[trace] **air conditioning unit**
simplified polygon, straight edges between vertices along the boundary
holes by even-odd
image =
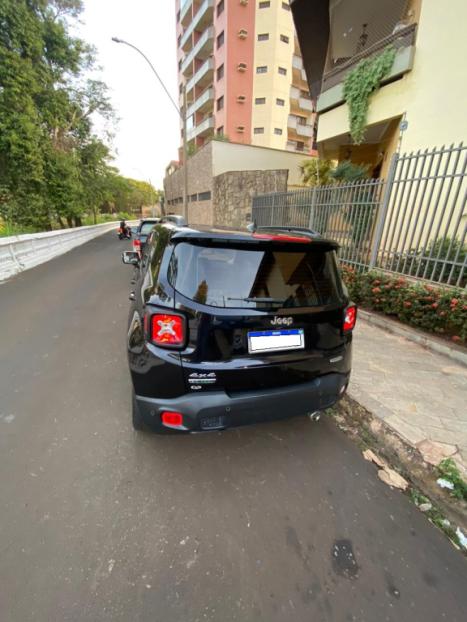
[[[243,62],[242,62],[237,65],[237,70],[240,72],[245,72],[247,69],[247,64]]]
[[[248,4],[248,0],[240,0],[240,5],[247,6]]]
[[[237,102],[240,103],[245,103],[246,99],[246,96],[244,95],[238,95],[237,98]]]
[[[236,127],[236,131],[239,133],[244,133],[245,129],[245,126],[241,125]]]
[[[247,30],[243,29],[240,29],[238,32],[238,38],[242,39],[246,39],[248,35],[248,34]]]

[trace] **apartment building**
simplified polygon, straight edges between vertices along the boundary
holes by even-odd
[[[280,0],[176,0],[177,22],[177,52],[180,104],[182,108],[185,89],[187,106],[187,137],[189,153],[202,146],[214,137],[234,142],[297,152],[311,153],[314,146],[314,106],[310,96],[289,2]]]
[[[320,156],[329,158],[370,164],[374,176],[387,177],[391,155],[397,150],[407,152],[455,143],[467,139],[467,117],[465,110],[467,87],[460,68],[467,52],[465,25],[467,21],[467,3],[463,0],[450,0],[447,4],[434,0],[321,0],[317,3],[306,0],[292,0],[291,4],[312,95],[317,98],[318,125],[317,144]],[[361,144],[355,144],[350,134],[349,109],[344,100],[343,87],[346,77],[362,60],[375,58],[388,48],[395,49],[394,61],[380,88],[370,98],[365,137]]]

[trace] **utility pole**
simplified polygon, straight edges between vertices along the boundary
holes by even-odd
[[[186,114],[187,110],[186,103],[186,86],[184,87],[183,96],[183,112],[176,103],[148,57],[136,46],[124,40],[117,37],[112,37],[113,42],[126,45],[132,48],[142,56],[150,67],[152,71],[163,88],[171,102],[177,111],[182,121],[183,127],[183,154],[184,176],[183,203],[183,216],[188,223],[188,160],[187,137],[186,127],[187,123]]]
[[[183,157],[184,179],[183,202],[183,216],[188,223],[188,159],[187,136],[187,106],[186,89],[186,85],[184,85],[183,90],[183,110],[182,108],[183,116],[182,114],[183,122]]]

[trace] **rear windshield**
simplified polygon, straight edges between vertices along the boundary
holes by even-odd
[[[303,307],[327,305],[342,301],[343,295],[336,265],[335,252],[318,250],[295,251],[221,248],[217,247],[204,247],[182,242],[175,247],[171,268],[171,281],[177,291],[188,298],[209,306],[241,308],[288,307]]]
[[[146,222],[141,225],[139,233],[142,234],[146,235],[149,234],[156,225],[158,223],[152,222]]]

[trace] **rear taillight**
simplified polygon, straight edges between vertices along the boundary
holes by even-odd
[[[136,239],[132,241],[132,243],[134,251],[139,252],[141,249],[141,244],[140,240]]]
[[[185,340],[185,327],[184,318],[181,316],[173,314],[155,314],[151,316],[150,321],[151,330],[150,339],[155,345],[169,347],[177,347],[182,346]]]
[[[344,332],[348,332],[353,330],[355,326],[356,322],[357,314],[357,310],[356,306],[352,305],[347,307],[345,311],[343,327]]]

